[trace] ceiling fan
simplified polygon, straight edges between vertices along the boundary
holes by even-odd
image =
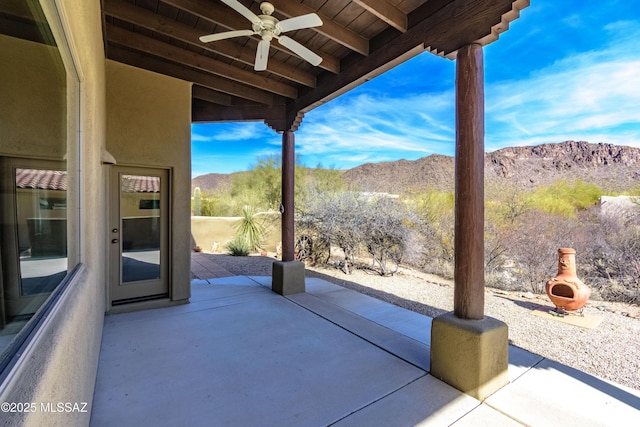
[[[257,35],[261,37],[257,50],[254,68],[257,72],[266,70],[271,39],[276,39],[283,46],[287,48],[314,66],[321,64],[322,58],[298,42],[282,34],[289,31],[315,27],[324,24],[316,13],[307,14],[280,21],[271,15],[275,9],[271,3],[265,2],[260,3],[261,15],[257,15],[236,0],[220,0],[241,14],[252,23],[252,30],[237,30],[201,36],[200,41],[206,43],[235,37]]]

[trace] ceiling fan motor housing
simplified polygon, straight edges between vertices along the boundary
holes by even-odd
[[[278,21],[275,17],[268,15],[260,15],[257,17],[261,19],[261,23],[255,23],[251,26],[256,34],[260,35],[263,40],[270,41],[272,40],[274,36],[278,36],[281,32],[279,28],[277,27]]]
[[[267,2],[263,2],[260,4],[260,8],[263,14],[266,15],[270,15],[274,12],[275,8],[274,7],[271,3]]]
[[[280,44],[314,66],[319,65],[322,61],[322,57],[291,38],[280,34],[291,31],[315,27],[322,25],[322,21],[318,15],[314,13],[293,17],[280,21],[272,15],[275,9],[271,3],[263,1],[260,5],[261,15],[257,15],[237,0],[220,0],[225,4],[237,11],[252,23],[252,30],[236,30],[202,36],[199,38],[203,43],[207,43],[234,37],[258,35],[262,38],[258,45],[254,67],[256,71],[266,71],[270,43],[274,38],[278,40]]]

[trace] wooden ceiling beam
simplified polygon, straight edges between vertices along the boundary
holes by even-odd
[[[312,28],[312,30],[360,54],[365,56],[369,54],[369,43],[367,39],[347,28],[336,23],[330,18],[303,4],[291,1],[283,1],[276,4],[276,11],[283,14],[288,18],[294,17],[310,13],[315,13],[323,20],[323,25],[318,27]],[[259,4],[264,0],[254,0]]]
[[[236,11],[217,0],[213,1],[209,0],[161,0],[165,3],[179,9],[199,17],[207,21],[220,26],[227,30],[250,29],[252,24]]]
[[[197,39],[203,34],[194,28],[160,16],[150,11],[121,0],[104,0],[103,10],[106,15],[123,20],[174,39],[187,43],[191,45],[241,62],[248,65],[253,66],[255,59],[255,52],[250,52],[237,43],[227,40],[220,41],[215,43],[204,44]],[[315,87],[317,78],[312,74],[270,58],[269,63],[269,71],[279,76],[304,85],[308,87]]]
[[[178,63],[212,74],[227,78],[231,80],[293,99],[297,97],[297,89],[291,86],[271,80],[261,74],[240,69],[231,65],[216,60],[160,41],[140,34],[131,32],[107,23],[107,35],[108,41]]]
[[[181,66],[154,58],[142,53],[132,51],[117,45],[109,45],[110,59],[127,64],[197,84],[219,92],[228,94],[237,97],[247,99],[267,105],[273,105],[277,103],[282,103],[282,98],[265,91],[253,88],[224,78]]]
[[[425,45],[433,53],[453,59],[457,50],[461,47],[489,36],[494,32],[494,27],[499,26],[503,20],[503,16],[512,13],[515,7],[519,10],[524,2],[517,0],[496,0],[489,2],[485,0],[456,0],[451,2],[427,19],[420,25],[424,39]]]
[[[287,110],[285,105],[275,105],[268,107],[252,105],[247,104],[228,107],[219,106],[199,99],[194,99],[192,103],[192,122],[196,123],[219,122],[258,121],[262,121],[275,131],[280,133],[289,130],[296,131],[300,125],[304,116],[303,112],[292,115],[287,115]]]
[[[411,57],[416,55],[426,48],[439,55],[455,55],[455,51],[465,45],[475,42],[493,32],[493,27],[502,21],[504,14],[512,14],[513,10],[522,8],[523,1],[516,0],[435,0],[424,3],[425,8],[419,8],[409,15],[410,26],[406,33],[399,34],[394,30],[387,31],[371,41],[372,46],[377,46],[376,50],[364,58],[353,55],[343,61],[343,69],[339,76],[320,76],[317,88],[306,92],[288,106],[291,111],[308,111],[367,81]],[[411,17],[414,12],[419,14],[419,19]]]
[[[197,85],[193,85],[192,92],[193,98],[199,99],[215,104],[223,106],[232,106],[232,98],[230,95],[221,93],[211,89]]]
[[[285,121],[285,115],[286,109],[284,104],[270,106],[270,107],[251,105],[240,105],[227,107],[217,105],[197,99],[194,99],[192,103],[192,122],[226,122],[249,121],[268,121],[277,123]]]
[[[251,29],[251,23],[230,8],[224,6],[226,9],[224,17],[218,7],[224,7],[217,4],[200,0],[165,0],[166,3],[199,17],[207,21],[223,26],[228,29],[236,30],[245,29]],[[340,72],[340,64],[337,58],[324,52],[314,51],[323,59],[319,67],[336,74]],[[294,55],[291,51],[283,47],[276,41],[271,43],[271,48]],[[227,18],[229,11],[237,16],[231,20]],[[236,19],[240,16],[240,22]]]
[[[391,4],[386,0],[352,0],[357,4],[398,30],[403,33],[407,31],[408,25],[408,16],[395,6]]]

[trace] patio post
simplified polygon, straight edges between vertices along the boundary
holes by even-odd
[[[507,373],[508,363],[508,334],[507,325],[496,319],[484,316],[484,82],[482,46],[474,43],[458,49],[456,67],[456,145],[455,166],[454,311],[433,319],[431,335],[431,374],[481,401],[508,383]]]
[[[295,139],[293,130],[287,130],[283,132],[282,141],[282,200],[280,208],[281,218],[282,261],[273,263],[272,290],[282,295],[288,295],[305,291],[304,270],[304,264],[295,260],[295,228],[294,223],[295,201]]]
[[[282,229],[282,261],[294,261],[294,220],[295,198],[295,137],[293,131],[288,130],[283,133],[282,138],[282,202],[281,211],[282,215],[281,219]]]
[[[456,82],[456,139],[455,162],[455,199],[454,272],[455,285],[454,292],[454,313],[458,318],[482,320],[484,316],[484,100],[482,47],[476,44],[468,46],[460,51],[458,56]]]

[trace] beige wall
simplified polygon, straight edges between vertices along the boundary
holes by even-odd
[[[0,106],[0,155],[30,156],[37,155],[62,160],[66,150],[66,112],[65,74],[57,48],[0,34],[0,91],[3,95]],[[38,100],[38,105],[34,105],[33,100]]]
[[[234,226],[240,221],[241,217],[217,217],[193,216],[191,219],[191,229],[193,240],[193,246],[200,246],[203,252],[213,252],[213,244],[217,243],[217,253],[226,253],[225,245],[233,239],[235,235],[235,231]],[[281,241],[281,216],[279,213],[275,214],[268,214],[257,214],[267,226],[267,233],[263,246],[266,251],[275,253],[277,244]]]
[[[107,61],[107,149],[119,165],[163,168],[171,171],[171,209],[172,213],[171,232],[171,298],[176,301],[190,297],[190,231],[191,119],[191,83],[164,76],[111,61]]]
[[[87,413],[21,413],[11,417],[10,424],[34,426],[80,426],[89,424],[107,297],[107,217],[108,207],[107,178],[110,167],[101,163],[107,148],[121,165],[168,168],[171,172],[172,209],[175,220],[172,224],[172,265],[175,299],[189,298],[190,258],[190,84],[118,64],[105,61],[102,34],[102,20],[99,0],[41,0],[57,41],[67,40],[69,49],[61,53],[67,73],[67,98],[61,103],[59,93],[48,93],[48,83],[33,80],[33,87],[21,87],[22,94],[11,100],[11,107],[19,112],[23,105],[36,103],[43,116],[31,122],[20,115],[22,134],[0,141],[1,152],[13,155],[55,158],[65,155],[64,148],[52,150],[47,139],[63,133],[69,141],[66,150],[70,188],[68,192],[69,258],[81,262],[81,267],[10,372],[8,377],[0,386],[0,402],[88,402]],[[64,109],[65,100],[67,129],[46,124]],[[0,116],[7,117],[9,104],[4,98],[0,104]],[[24,70],[37,77],[37,68],[48,65],[37,64]],[[41,48],[20,41],[21,49]],[[17,49],[4,43],[0,39],[0,49]]]
[[[93,394],[104,319],[105,305],[106,233],[103,229],[106,207],[104,169],[99,162],[104,145],[105,123],[105,91],[104,58],[100,1],[42,0],[42,4],[58,43],[67,38],[70,50],[61,52],[67,72],[67,124],[66,135],[70,142],[66,153],[70,183],[68,205],[69,222],[73,224],[70,230],[70,258],[80,260],[82,266],[11,371],[8,379],[0,385],[0,402],[88,402],[90,407]],[[11,419],[12,425],[43,426],[76,426],[89,425],[90,413],[65,413],[51,414],[37,412],[16,414]],[[50,101],[46,90],[15,102],[35,103],[46,109]],[[63,153],[42,148],[37,141],[29,147],[37,157],[58,156]],[[31,128],[25,123],[25,138],[47,138],[38,126]],[[77,147],[82,147],[81,157]]]

